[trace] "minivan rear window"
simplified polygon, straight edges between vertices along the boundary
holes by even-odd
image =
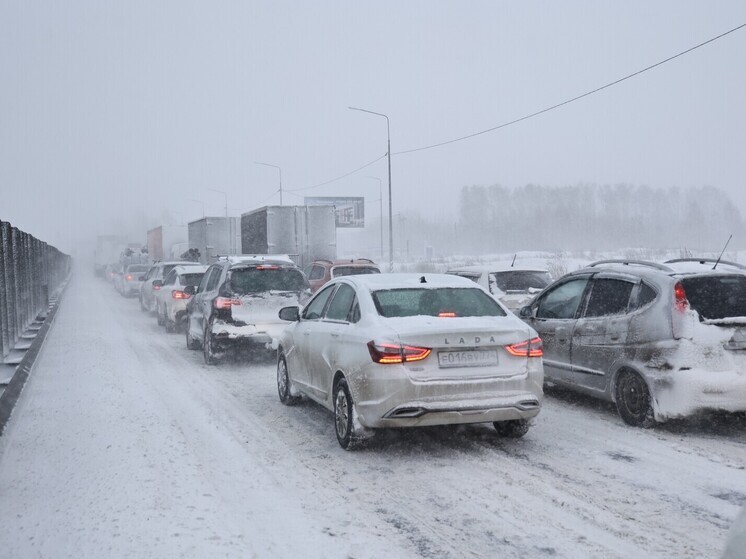
[[[181,284],[184,286],[190,285],[195,286],[199,285],[205,273],[192,273],[190,274],[183,274],[181,277]]]
[[[299,292],[307,287],[307,281],[301,271],[293,268],[265,267],[236,269],[231,272],[230,286],[234,293],[241,294],[259,293],[271,291]]]
[[[423,315],[427,316],[450,317],[485,316],[506,316],[506,312],[488,295],[479,288],[403,288],[397,289],[374,291],[372,296],[379,314],[384,317],[405,317]]]
[[[701,319],[717,319],[746,316],[746,276],[738,275],[716,275],[712,276],[697,276],[680,278],[688,300],[692,309],[698,312]]]

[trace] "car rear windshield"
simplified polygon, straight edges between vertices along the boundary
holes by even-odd
[[[258,267],[232,270],[230,284],[233,292],[239,294],[247,294],[271,291],[285,291],[296,292],[301,291],[307,287],[307,281],[300,270],[291,268],[269,267]]]
[[[503,272],[495,272],[491,274],[499,290],[504,292],[511,291],[527,291],[531,288],[536,289],[542,289],[550,284],[552,280],[551,276],[548,272],[536,271],[505,271]]]
[[[332,270],[332,276],[336,277],[354,275],[377,274],[381,272],[378,268],[371,266],[346,266],[342,265],[340,266],[335,266]]]
[[[205,273],[194,273],[190,274],[183,274],[181,277],[181,284],[184,286],[190,285],[195,286],[199,285],[204,274]]]
[[[697,276],[681,278],[681,281],[691,308],[697,311],[702,319],[717,319],[746,316],[746,276],[738,275],[723,275],[721,276]]]
[[[422,315],[429,316],[452,317],[505,316],[506,312],[489,296],[482,289],[472,288],[404,288],[402,289],[380,290],[372,293],[373,300],[380,315],[386,317],[405,317]]]
[[[147,272],[150,268],[149,266],[145,265],[130,265],[127,269],[128,272]]]

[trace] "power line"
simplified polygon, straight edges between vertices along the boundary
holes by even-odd
[[[297,192],[317,188],[337,181],[347,177],[364,169],[370,166],[379,161],[387,156],[386,153],[372,161],[354,170],[324,182],[320,183],[310,186],[294,189],[285,189],[285,191],[293,192]]]
[[[529,119],[553,110],[599,92],[664,64],[691,52],[743,28],[746,27],[746,24],[742,24],[734,28],[699,44],[647,67],[602,86],[572,98],[519,118],[484,130],[453,139],[425,146],[391,153],[394,155],[399,155],[422,151],[458,142],[491,132]]]

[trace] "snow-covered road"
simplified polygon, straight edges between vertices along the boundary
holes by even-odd
[[[382,433],[362,451],[346,452],[338,448],[329,412],[308,401],[289,409],[277,400],[274,365],[266,361],[205,367],[200,352],[186,351],[183,335],[165,334],[134,300],[125,300],[104,282],[79,272],[70,285],[34,370],[0,444],[0,557],[426,557],[430,558],[509,557],[719,557],[729,526],[746,500],[746,421],[731,416],[672,423],[650,430],[630,429],[607,404],[552,392],[530,433],[522,440],[499,439],[488,425]]]

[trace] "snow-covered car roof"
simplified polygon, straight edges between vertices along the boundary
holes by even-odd
[[[491,266],[479,265],[463,266],[448,269],[448,273],[463,272],[470,272],[491,273],[496,272],[519,271],[542,272],[550,273],[548,269],[536,266],[527,266],[517,265],[511,266],[507,264],[500,264],[496,265],[489,265]]]
[[[664,262],[664,264],[677,273],[683,274],[700,273],[708,273],[717,274],[718,272],[727,273],[746,273],[746,266],[736,263],[722,260],[718,262],[716,259],[705,258],[699,259],[677,259]]]
[[[179,274],[187,273],[185,274],[204,273],[208,269],[208,265],[195,264],[193,265],[179,265],[174,268]]]
[[[289,255],[283,254],[274,254],[270,255],[264,254],[257,254],[253,255],[227,256],[218,259],[227,261],[232,264],[252,264],[273,263],[290,264],[295,265],[295,262],[291,259]]]
[[[343,278],[348,281],[372,290],[411,288],[415,287],[422,288],[463,287],[475,288],[477,285],[472,280],[454,275],[430,273],[383,273],[366,275],[344,276]],[[331,281],[341,281],[341,277]]]

